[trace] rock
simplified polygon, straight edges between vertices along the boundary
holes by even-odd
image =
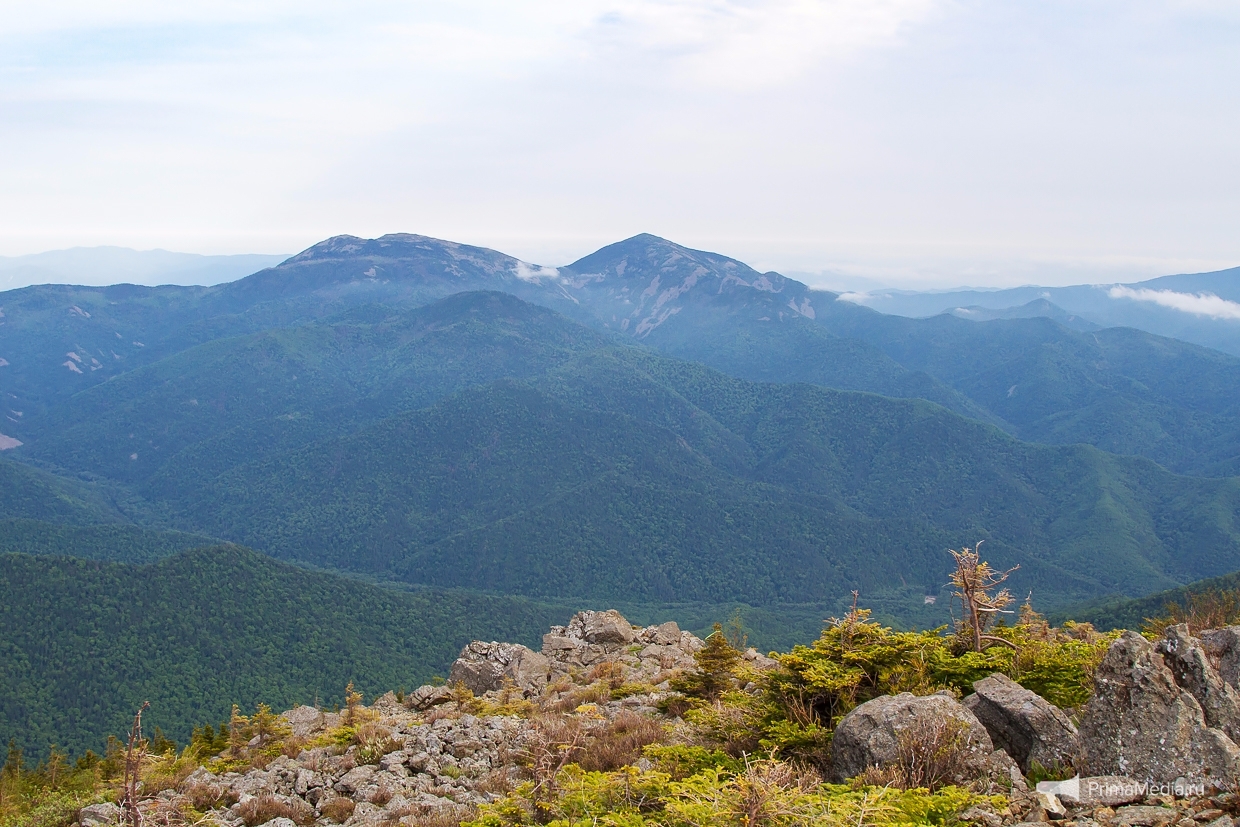
[[[449,702],[452,698],[452,692],[449,686],[441,686],[423,685],[406,696],[406,705],[411,709],[422,711],[437,705]]]
[[[1003,821],[1002,817],[991,811],[975,806],[967,809],[958,816],[958,820],[963,823],[982,825],[982,827],[1002,827]]]
[[[1095,674],[1095,696],[1085,707],[1078,733],[1080,748],[1077,769],[1087,775],[1125,775],[1162,784],[1182,777],[1196,783],[1211,782],[1211,786],[1228,784],[1240,776],[1240,748],[1220,730],[1207,727],[1204,712],[1192,694],[1176,685],[1174,676],[1152,644],[1134,632],[1125,632],[1108,650]]]
[[[1228,815],[1224,814],[1218,818],[1208,823],[1206,827],[1234,827],[1233,819]]]
[[[1201,643],[1213,662],[1217,664],[1217,670],[1223,681],[1234,688],[1240,690],[1240,626],[1230,626],[1221,629],[1205,631],[1201,635]]]
[[[1034,693],[1001,674],[994,674],[973,684],[974,694],[964,699],[963,704],[985,727],[995,747],[1004,750],[1027,774],[1035,761],[1044,768],[1071,766],[1076,754],[1076,728],[1062,711]]]
[[[1037,805],[1045,815],[1052,819],[1058,819],[1062,818],[1066,815],[1067,809],[1057,796],[1051,793],[1037,791],[1035,794]]]
[[[626,645],[633,642],[636,638],[632,625],[615,609],[601,612],[589,611],[580,612],[571,620],[568,629],[569,635],[579,637],[588,643],[605,645],[609,644]]]
[[[302,705],[286,712],[280,716],[290,727],[294,736],[298,738],[306,738],[310,735],[323,729],[324,723],[324,713],[320,710],[310,706]]]
[[[1234,742],[1240,737],[1240,692],[1224,681],[1212,664],[1200,640],[1190,635],[1187,624],[1179,624],[1167,628],[1156,648],[1172,672],[1176,684],[1191,693],[1201,705],[1208,726],[1224,731]]]
[[[665,646],[678,645],[681,641],[681,631],[678,625],[672,620],[662,624],[644,629],[641,637],[645,642]]]
[[[742,657],[744,661],[749,663],[756,668],[763,671],[774,669],[779,666],[779,662],[774,659],[760,653],[755,648],[750,647],[743,653]]]
[[[106,802],[90,805],[81,809],[78,814],[78,821],[81,827],[102,827],[102,825],[118,825],[122,810],[114,803]]]
[[[1162,827],[1178,819],[1180,814],[1176,809],[1165,807],[1133,805],[1119,808],[1115,812],[1113,823],[1117,827]]]
[[[298,827],[298,825],[291,819],[284,817],[277,817],[259,826],[262,827]]]
[[[467,645],[450,669],[449,684],[461,683],[477,694],[502,689],[509,680],[518,689],[528,695],[537,695],[547,683],[551,670],[548,658],[520,644],[475,641]]]
[[[1077,778],[1063,784],[1074,782],[1077,789],[1075,795],[1066,795],[1062,790],[1059,794],[1061,799],[1080,806],[1092,808],[1105,807],[1117,807],[1138,802],[1145,798],[1146,784],[1124,776],[1091,776]]]
[[[835,730],[831,745],[831,780],[838,782],[854,777],[875,766],[884,767],[898,763],[901,733],[929,726],[953,718],[964,731],[962,763],[970,772],[990,773],[989,765],[994,748],[988,734],[977,718],[952,697],[945,695],[915,696],[909,693],[880,697],[862,704],[844,716]]]
[[[369,784],[377,772],[376,766],[370,765],[362,765],[348,771],[335,783],[334,789],[342,794],[351,795]]]

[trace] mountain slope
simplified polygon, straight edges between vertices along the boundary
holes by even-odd
[[[1031,446],[929,404],[802,386],[767,386],[736,380],[694,365],[620,350],[588,354],[530,384],[506,381],[461,392],[426,410],[401,414],[358,432],[234,469],[210,482],[193,498],[173,503],[184,525],[289,558],[436,585],[469,585],[545,597],[769,603],[829,601],[855,587],[884,593],[908,582],[936,588],[946,575],[945,548],[987,537],[996,562],[1024,566],[1015,584],[1063,600],[1111,592],[1139,593],[1235,568],[1240,560],[1240,534],[1232,518],[1240,504],[1240,481],[1178,478],[1146,461],[1116,457],[1088,448]]]
[[[567,620],[567,610],[517,599],[442,592],[397,592],[331,575],[300,570],[235,546],[220,546],[189,551],[146,567],[65,558],[0,553],[0,687],[0,741],[12,738],[35,755],[52,743],[77,751],[100,748],[107,735],[125,732],[136,708],[146,699],[153,705],[143,721],[185,741],[191,724],[226,720],[233,702],[249,710],[260,700],[280,709],[296,703],[339,702],[349,680],[369,696],[396,687],[414,688],[446,670],[463,645],[473,639],[516,640],[535,645],[549,624]]]
[[[155,488],[193,487],[198,476],[218,474],[237,463],[351,430],[401,410],[422,407],[460,388],[501,378],[537,375],[579,353],[602,345],[607,339],[552,312],[501,293],[460,294],[415,311],[368,305],[356,308],[331,321],[208,342],[75,395],[44,418],[29,423],[20,455],[137,484],[156,478]]]

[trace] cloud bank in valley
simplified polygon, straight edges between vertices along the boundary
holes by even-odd
[[[1111,298],[1132,300],[1151,303],[1199,316],[1217,319],[1240,320],[1240,303],[1229,301],[1209,293],[1184,293],[1167,290],[1135,289],[1121,285],[1110,288],[1109,293]]]

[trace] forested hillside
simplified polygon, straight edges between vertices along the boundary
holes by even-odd
[[[1017,442],[996,429],[924,403],[816,388],[751,384],[697,366],[622,349],[588,354],[529,384],[507,381],[461,392],[423,411],[401,414],[358,432],[232,470],[175,505],[185,525],[284,557],[421,583],[467,585],[545,597],[768,603],[831,599],[853,588],[882,593],[909,583],[935,591],[945,580],[945,548],[983,537],[997,562],[1023,565],[1016,583],[1055,602],[1118,591],[1135,594],[1235,569],[1240,543],[1229,517],[1240,505],[1240,481],[1179,478],[1146,461],[1116,457],[1085,447],[1045,447]]]
[[[348,681],[369,695],[396,687],[413,688],[445,672],[464,644],[475,638],[515,640],[535,644],[549,625],[566,621],[565,609],[512,598],[441,592],[401,592],[292,567],[233,545],[191,550],[147,566],[0,553],[0,715],[0,743],[13,739],[35,756],[54,743],[74,751],[99,750],[108,735],[123,733],[140,703],[151,701],[148,723],[185,742],[193,725],[226,720],[233,702],[250,709],[254,704],[341,703]]]

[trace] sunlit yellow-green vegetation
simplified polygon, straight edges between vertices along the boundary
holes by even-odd
[[[515,825],[547,824],[557,827],[578,827],[583,825],[686,827],[728,827],[744,825],[900,825],[948,823],[965,808],[983,801],[983,796],[952,786],[937,791],[825,784],[813,769],[773,759],[719,760],[699,767],[702,749],[689,747],[648,747],[647,754],[655,758],[655,768],[646,771],[630,765],[611,772],[589,772],[572,763],[551,776],[534,778],[497,803],[482,806],[480,815],[466,827],[511,827]],[[1001,806],[1006,802],[996,797],[991,802]],[[686,766],[695,770],[686,776]]]
[[[830,620],[817,642],[775,656],[781,667],[766,674],[743,674],[745,666],[737,666],[709,681],[718,685],[727,674],[743,673],[738,683],[757,682],[762,691],[755,693],[731,689],[721,692],[712,704],[709,691],[693,692],[687,681],[679,685],[690,697],[686,717],[708,731],[732,754],[771,751],[819,764],[824,763],[834,725],[852,708],[875,697],[903,692],[925,695],[945,688],[961,696],[972,691],[972,683],[995,672],[1002,673],[1061,707],[1076,707],[1091,695],[1094,670],[1117,633],[1100,634],[1087,624],[1068,623],[1056,629],[1026,606],[1016,624],[995,626],[989,633],[1013,645],[993,645],[978,653],[970,648],[967,635],[945,633],[945,629],[900,632],[872,621],[868,609],[854,609],[843,618]],[[722,663],[717,654],[707,654],[708,662],[698,670],[705,675]],[[723,635],[713,635],[699,656],[719,648]]]

